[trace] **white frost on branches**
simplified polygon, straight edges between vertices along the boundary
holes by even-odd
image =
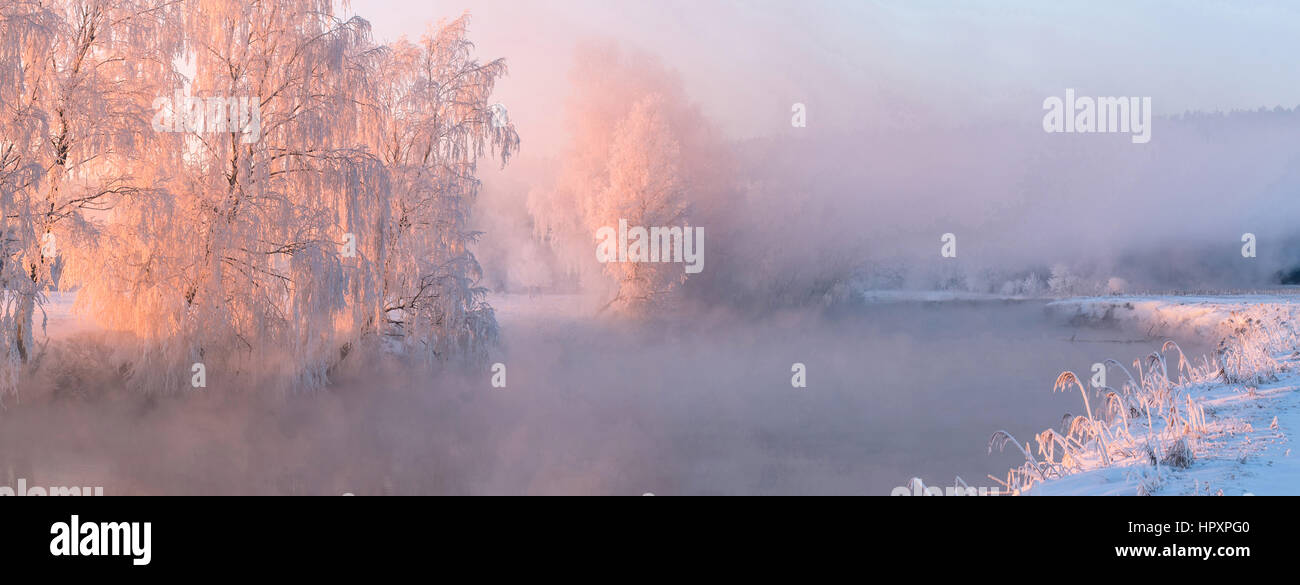
[[[111,330],[132,334],[127,357],[135,384],[150,391],[187,388],[191,363],[204,362],[212,379],[242,375],[261,387],[308,388],[325,384],[332,370],[354,350],[398,347],[433,359],[480,358],[496,335],[496,321],[477,284],[480,270],[468,246],[478,235],[468,229],[480,157],[509,158],[520,142],[512,125],[492,126],[489,98],[505,62],[477,63],[467,36],[468,16],[446,23],[416,44],[374,45],[366,20],[336,18],[332,0],[121,0],[42,2],[0,0],[0,93],[4,105],[0,141],[0,201],[3,225],[0,390],[13,391],[32,350],[34,313],[47,286],[79,287],[78,307]],[[260,139],[250,143],[239,132],[157,132],[151,127],[154,99],[177,93],[203,97],[246,98],[260,110]],[[41,255],[42,236],[55,234],[59,255]],[[348,238],[355,238],[356,254],[345,253]]]
[[[603,227],[616,228],[622,218],[631,226],[681,228],[700,219],[699,206],[717,203],[725,157],[708,123],[688,100],[676,75],[649,57],[621,52],[614,46],[598,46],[579,53],[573,77],[575,88],[568,107],[573,139],[554,188],[531,190],[527,201],[539,240],[549,243],[566,262],[565,271],[581,275],[585,285],[611,299],[606,306],[631,312],[644,312],[668,300],[687,279],[681,263],[595,262],[596,232]]]

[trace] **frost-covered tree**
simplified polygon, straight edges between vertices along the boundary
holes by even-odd
[[[0,393],[13,390],[34,348],[33,326],[46,288],[57,279],[64,288],[78,287],[78,307],[105,327],[134,337],[120,349],[138,387],[173,390],[187,387],[192,363],[205,363],[212,378],[247,373],[260,386],[311,387],[325,383],[332,368],[358,347],[380,348],[379,338],[438,357],[481,355],[496,334],[496,321],[477,284],[480,270],[468,246],[479,235],[468,228],[470,209],[479,185],[475,172],[480,157],[497,157],[504,163],[520,144],[514,128],[494,114],[489,99],[505,62],[474,60],[463,16],[415,44],[374,45],[365,19],[337,17],[333,0],[0,0]]]
[[[476,283],[478,267],[466,246],[476,235],[466,227],[477,182],[474,165],[489,149],[505,160],[519,143],[513,127],[493,125],[488,101],[495,79],[506,72],[501,60],[480,65],[472,59],[463,18],[417,45],[375,46],[365,20],[337,18],[332,0],[189,0],[181,3],[182,58],[167,61],[179,75],[155,92],[150,155],[134,166],[151,170],[149,189],[120,200],[103,215],[85,257],[68,272],[82,286],[77,302],[108,328],[133,333],[139,342],[130,357],[135,383],[151,390],[187,388],[191,363],[204,363],[210,380],[242,373],[260,387],[315,387],[326,383],[333,368],[361,346],[376,350],[380,338],[440,356],[480,353],[495,334],[496,322]]]
[[[36,313],[42,302],[42,291],[55,280],[57,269],[80,254],[83,243],[97,238],[96,216],[149,187],[149,172],[133,162],[149,156],[149,102],[171,73],[170,61],[179,48],[179,3],[163,0],[72,0],[41,2],[0,0],[0,118],[0,206],[3,240],[0,256],[0,289],[4,289],[0,318],[4,364],[0,368],[0,389],[14,390],[19,369],[32,355]]]
[[[133,362],[137,382],[149,388],[179,388],[189,377],[190,363],[204,363],[209,372],[253,371],[263,375],[262,384],[320,385],[348,339],[358,328],[374,288],[365,285],[365,264],[344,265],[339,253],[346,223],[376,206],[367,201],[385,197],[387,187],[382,165],[357,144],[372,61],[377,54],[365,20],[335,18],[330,0],[190,0],[183,3],[184,58],[175,63],[179,72],[192,74],[155,94],[154,138],[163,146],[141,164],[160,169],[151,191],[114,206],[93,249],[98,264],[82,263],[75,274],[84,285],[77,300],[108,327],[135,333],[144,350]],[[191,97],[231,100],[193,108]]]
[[[716,195],[716,166],[722,161],[708,124],[688,100],[675,74],[648,56],[622,52],[612,46],[596,46],[579,52],[573,75],[574,88],[568,104],[572,141],[554,188],[530,191],[528,203],[538,234],[569,262],[564,268],[581,274],[585,285],[607,295],[609,307],[639,313],[668,298],[687,278],[681,263],[595,262],[596,232],[605,227],[616,228],[622,218],[631,226],[658,227],[694,225],[696,210]]]
[[[1059,263],[1052,266],[1050,276],[1047,282],[1047,286],[1051,294],[1057,296],[1088,295],[1097,294],[1098,290],[1095,283],[1086,278],[1079,275],[1068,265],[1063,263]]]
[[[379,292],[370,328],[404,344],[407,350],[429,357],[481,356],[497,334],[493,309],[482,300],[487,290],[477,285],[483,273],[469,246],[480,235],[469,227],[470,212],[480,187],[475,171],[480,157],[498,155],[503,165],[520,144],[514,126],[489,101],[496,81],[507,72],[505,62],[499,59],[481,63],[474,59],[467,34],[468,16],[463,16],[428,32],[417,44],[404,41],[394,44],[379,67],[383,74],[376,79],[379,122],[369,140],[389,174],[391,195],[375,215],[379,222],[358,228],[367,258],[374,263]]]
[[[32,313],[39,292],[40,256],[37,222],[32,205],[34,192],[45,175],[40,161],[41,147],[46,131],[35,86],[53,45],[58,25],[56,15],[36,2],[0,0],[0,352],[0,396],[15,389],[18,375],[32,341]]]
[[[616,226],[624,219],[631,226],[684,226],[690,212],[681,165],[681,149],[666,118],[663,95],[651,94],[637,101],[615,129],[609,155],[609,175],[603,192],[587,204],[586,215],[589,227]],[[687,279],[682,265],[673,263],[611,262],[603,264],[604,272],[614,278],[619,288],[610,305],[645,306],[656,302]]]

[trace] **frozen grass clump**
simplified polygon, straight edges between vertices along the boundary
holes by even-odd
[[[1192,395],[1227,384],[1255,397],[1257,386],[1277,381],[1292,359],[1300,357],[1296,305],[1271,303],[1229,306],[1177,305],[1170,310],[1194,321],[1206,315],[1219,315],[1210,330],[1221,339],[1213,355],[1193,363],[1172,340],[1127,367],[1116,360],[1105,360],[1107,370],[1122,372],[1122,385],[1087,389],[1073,372],[1062,372],[1052,389],[1081,392],[1085,415],[1065,415],[1060,429],[1046,429],[1024,444],[1005,431],[997,431],[990,439],[989,450],[1015,445],[1026,459],[1003,478],[989,476],[1013,494],[1022,493],[1038,483],[1084,471],[1110,467],[1126,467],[1125,476],[1136,480],[1138,494],[1153,494],[1166,480],[1165,471],[1193,467],[1212,429],[1206,407]],[[1222,431],[1225,423],[1219,422],[1214,428]]]
[[[1169,445],[1160,463],[1167,466],[1182,469],[1188,469],[1195,461],[1195,456],[1192,448],[1186,436],[1175,441]]]
[[[1264,309],[1250,312],[1234,311],[1224,325],[1228,331],[1215,350],[1215,358],[1220,370],[1222,380],[1227,383],[1256,385],[1276,381],[1278,374],[1284,370],[1282,363],[1274,356],[1296,349],[1296,336],[1287,319],[1269,319],[1270,315],[1263,315]]]
[[[1176,342],[1166,341],[1159,350],[1133,362],[1131,369],[1114,360],[1106,360],[1106,366],[1123,372],[1124,380],[1118,389],[1108,386],[1089,390],[1072,371],[1061,372],[1053,386],[1053,391],[1078,391],[1084,406],[1084,415],[1066,415],[1059,430],[1050,428],[1038,433],[1029,443],[1021,443],[1006,431],[999,430],[990,437],[989,451],[1013,445],[1025,456],[1025,463],[1008,471],[1005,478],[990,477],[1011,493],[1018,494],[1041,482],[1092,469],[1122,465],[1154,466],[1154,474],[1145,473],[1139,491],[1148,493],[1160,483],[1161,467],[1185,469],[1196,461],[1197,440],[1208,432],[1207,416],[1203,406],[1192,397],[1191,392],[1215,382],[1222,370],[1203,358],[1199,364],[1189,361]],[[1173,355],[1179,359],[1171,370],[1169,359]]]

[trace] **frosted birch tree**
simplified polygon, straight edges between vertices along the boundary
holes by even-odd
[[[32,306],[38,294],[39,250],[36,223],[30,203],[33,191],[39,188],[44,174],[40,159],[41,144],[46,132],[46,125],[37,101],[39,95],[33,86],[46,66],[47,55],[52,49],[58,26],[56,15],[37,3],[3,0],[0,4],[0,108],[0,207],[0,352],[0,397],[15,390],[19,373],[31,343]]]
[[[418,46],[378,47],[371,42],[366,20],[337,18],[330,0],[190,0],[183,25],[186,63],[193,76],[171,90],[206,99],[230,99],[256,107],[254,137],[232,111],[224,128],[188,121],[194,112],[175,98],[166,106],[185,123],[164,119],[161,125],[174,130],[158,139],[171,146],[156,161],[167,173],[156,196],[136,197],[113,209],[95,253],[105,261],[76,273],[85,286],[78,299],[111,328],[134,332],[144,347],[133,363],[138,383],[151,388],[185,388],[191,363],[204,363],[211,378],[242,373],[262,387],[310,388],[325,384],[332,369],[361,346],[376,350],[378,337],[421,346],[437,354],[476,349],[495,334],[495,320],[474,286],[478,268],[466,245],[475,235],[465,228],[475,188],[474,163],[490,143],[505,157],[519,143],[512,127],[493,128],[486,101],[505,64],[499,61],[480,66],[471,59],[462,20]],[[225,110],[207,108],[206,115],[224,116]]]
[[[520,144],[514,126],[496,112],[489,100],[497,80],[507,72],[505,62],[499,59],[481,63],[474,59],[467,35],[467,15],[430,30],[418,43],[397,42],[386,55],[377,84],[380,122],[370,140],[390,175],[391,194],[387,207],[374,214],[385,221],[364,232],[365,251],[376,267],[379,289],[376,330],[413,352],[433,358],[481,357],[496,337],[496,321],[491,307],[482,300],[487,290],[477,285],[483,273],[469,246],[481,235],[469,228],[470,213],[481,183],[475,176],[479,159],[497,157],[503,165]]]
[[[604,227],[617,227],[621,218],[631,226],[682,227],[696,221],[699,204],[718,198],[718,166],[726,159],[709,126],[686,97],[676,75],[648,56],[621,52],[614,46],[597,46],[579,52],[573,74],[574,88],[568,104],[572,142],[553,189],[538,189],[529,193],[528,205],[540,239],[550,244],[569,263],[565,268],[581,274],[585,286],[607,298],[606,308],[641,314],[670,299],[687,278],[681,263],[616,262],[596,263],[596,232]]]
[[[186,389],[193,364],[203,363],[213,380],[241,378],[260,387],[309,388],[325,384],[332,369],[359,347],[416,349],[429,358],[480,357],[496,335],[496,321],[477,283],[480,271],[469,246],[479,235],[468,228],[479,158],[507,160],[520,143],[515,128],[494,115],[489,99],[505,62],[474,60],[463,16],[415,43],[375,46],[365,19],[338,17],[333,0],[91,0],[52,2],[0,0],[0,115],[0,392],[13,390],[32,352],[34,316],[55,275],[63,288],[78,287],[78,309],[111,330],[130,335],[120,350],[135,386],[149,390]]]
[[[318,386],[349,337],[358,327],[373,287],[365,285],[367,265],[343,263],[338,250],[349,224],[366,222],[367,200],[386,197],[387,178],[379,162],[356,144],[372,62],[379,52],[370,41],[365,20],[336,18],[330,0],[282,0],[271,2],[228,0],[191,0],[185,3],[183,69],[192,69],[192,76],[157,96],[182,95],[167,104],[159,140],[168,146],[149,162],[168,173],[154,183],[167,187],[150,197],[135,197],[114,208],[95,250],[100,263],[77,272],[85,286],[77,299],[110,328],[135,333],[144,350],[132,362],[137,383],[148,388],[185,388],[192,363],[204,363],[209,378],[249,371],[260,386]],[[252,135],[246,122],[259,120]]]
[[[0,206],[4,249],[0,254],[1,324],[5,365],[0,368],[0,389],[14,390],[19,368],[33,356],[35,316],[58,269],[82,250],[80,244],[98,237],[94,216],[150,187],[133,160],[150,157],[148,127],[150,99],[172,71],[169,62],[179,49],[179,3],[165,0],[97,0],[38,2],[0,1],[0,100],[4,105],[0,139]]]
[[[604,191],[588,204],[587,215],[589,225],[617,226],[622,218],[631,226],[683,226],[688,219],[690,210],[687,198],[685,181],[681,174],[681,148],[667,122],[663,95],[651,94],[637,101],[615,129],[609,156],[609,175]],[[616,282],[617,291],[607,307],[647,308],[660,301],[687,279],[681,264],[637,262],[610,262],[603,265],[604,272]]]

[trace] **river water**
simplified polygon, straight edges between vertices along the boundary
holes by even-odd
[[[1020,453],[987,453],[989,435],[1002,428],[1023,440],[1050,426],[1058,426],[1063,414],[1084,412],[1079,392],[1052,393],[1052,384],[1061,370],[1072,370],[1087,381],[1093,363],[1112,358],[1127,363],[1158,348],[1162,339],[1146,339],[1143,332],[1075,326],[1049,316],[1045,301],[889,302],[827,312],[778,314],[759,319],[697,317],[634,327],[619,323],[579,326],[557,319],[525,320],[528,309],[507,303],[501,314],[509,341],[510,385],[500,393],[520,400],[518,452],[504,451],[510,462],[528,468],[489,491],[563,492],[571,488],[602,493],[711,494],[884,494],[918,476],[930,485],[951,485],[956,475],[972,486],[995,486],[986,474],[999,476],[1022,459]],[[1190,358],[1209,349],[1203,340],[1178,340]],[[792,365],[805,364],[807,387],[792,388]]]
[[[216,387],[168,396],[142,396],[103,361],[111,355],[111,338],[69,336],[58,340],[40,374],[60,392],[30,391],[0,415],[0,477],[6,484],[102,486],[107,494],[814,494],[885,495],[917,476],[930,485],[949,485],[957,475],[974,487],[995,485],[985,474],[1001,476],[1021,459],[1019,453],[987,453],[989,435],[1002,428],[1023,440],[1083,408],[1078,392],[1052,393],[1052,382],[1066,368],[1088,379],[1091,365],[1111,357],[1126,363],[1160,346],[1142,332],[1071,325],[1049,315],[1044,302],[893,302],[831,310],[802,310],[755,316],[708,310],[642,322],[597,315],[571,297],[495,297],[505,345],[490,359],[505,366],[505,388],[493,388],[490,365],[459,372],[422,372],[390,363],[363,364],[322,392],[271,397],[257,389]],[[807,387],[792,387],[792,365],[804,364]],[[1205,352],[1205,342],[1179,339],[1189,356]],[[73,330],[66,315],[51,320]]]

